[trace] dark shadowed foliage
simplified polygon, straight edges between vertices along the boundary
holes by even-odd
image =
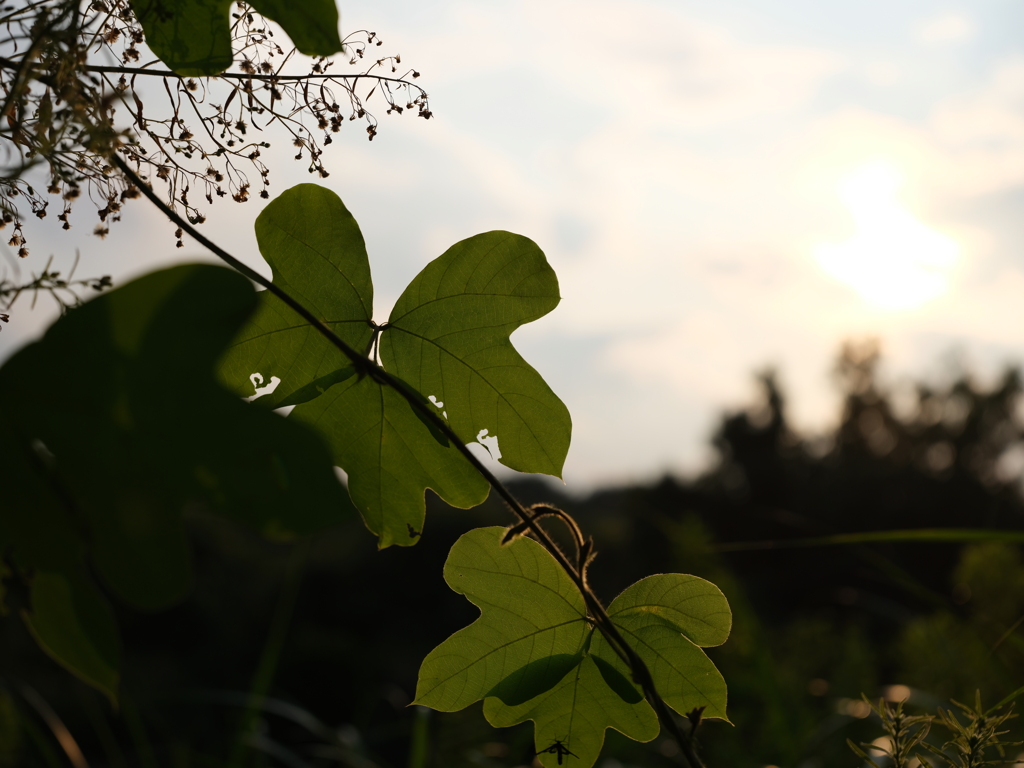
[[[599,555],[593,586],[607,602],[627,585],[651,573],[681,571],[709,578],[726,592],[735,616],[730,642],[708,652],[728,681],[730,724],[702,724],[698,736],[709,766],[856,766],[844,740],[871,741],[881,730],[859,695],[909,697],[908,708],[974,700],[975,688],[991,704],[1024,683],[1024,640],[1017,630],[1024,612],[1024,561],[1011,543],[885,543],[758,550],[737,549],[739,542],[776,542],[854,532],[931,528],[1024,529],[1024,509],[1011,462],[1020,445],[1018,373],[1009,369],[995,386],[983,387],[967,374],[945,387],[918,385],[914,402],[901,408],[877,377],[878,352],[871,346],[847,346],[835,376],[843,396],[839,425],[826,436],[802,437],[787,422],[784,396],[773,374],[761,375],[762,403],[723,418],[713,438],[720,458],[712,470],[691,481],[668,478],[649,486],[607,489],[577,500],[540,481],[520,481],[515,490],[524,501],[560,504],[594,535]],[[449,509],[434,499],[419,547],[377,552],[373,537],[355,521],[298,546],[275,545],[227,521],[198,513],[189,520],[196,585],[188,601],[158,616],[118,609],[126,648],[122,709],[115,714],[99,696],[72,681],[36,649],[19,622],[5,619],[0,634],[0,763],[41,765],[44,746],[61,751],[29,689],[58,714],[92,766],[142,764],[150,752],[157,765],[226,764],[251,691],[263,679],[270,697],[254,710],[262,765],[437,766],[520,766],[534,759],[530,726],[493,731],[476,706],[448,715],[410,707],[419,664],[428,651],[477,616],[476,609],[444,584],[441,565],[458,535],[475,526],[512,522],[494,499],[474,510]],[[626,765],[676,765],[673,744],[661,736],[649,744],[634,744],[610,732],[605,752]]]

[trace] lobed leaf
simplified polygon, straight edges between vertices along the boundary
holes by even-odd
[[[590,768],[598,758],[608,727],[638,741],[651,741],[659,732],[658,718],[631,677],[630,671],[587,617],[584,600],[576,585],[544,548],[532,539],[520,537],[502,546],[505,528],[484,528],[468,532],[455,542],[445,566],[445,581],[481,609],[481,617],[434,649],[421,665],[415,703],[451,712],[484,698],[484,714],[492,725],[503,727],[533,719],[535,726],[535,743],[542,765],[560,765],[571,757],[580,768]],[[695,642],[706,645],[724,641],[732,621],[725,598],[712,584],[692,576],[670,574],[646,578],[624,591],[609,608],[610,617],[645,660],[665,701],[682,713],[704,705],[708,716],[725,718],[726,689],[720,675]]]
[[[259,249],[272,270],[274,282],[316,314],[329,329],[358,351],[366,348],[373,336],[372,318],[373,290],[365,244],[357,223],[336,194],[315,184],[301,184],[286,191],[272,201],[258,216],[255,227]],[[308,401],[353,373],[349,360],[304,320],[274,295],[265,291],[258,294],[258,310],[232,344],[220,367],[222,381],[244,396],[256,396],[255,388],[267,387],[276,379],[276,389],[257,398],[260,404],[272,408]]]
[[[484,697],[501,694],[506,700],[519,701],[518,690],[551,687],[566,673],[565,658],[578,659],[589,631],[583,598],[567,575],[543,548],[531,539],[520,537],[505,547],[499,543],[507,530],[498,526],[469,531],[458,539],[445,563],[444,576],[450,587],[481,609],[481,616],[471,626],[459,631],[431,652],[421,665],[415,703],[443,711],[457,711]],[[540,662],[528,674],[523,671]]]
[[[660,574],[646,577],[632,585],[617,596],[608,610],[616,622],[634,624],[654,617],[685,636],[694,644],[703,647],[718,646],[725,642],[731,632],[732,616],[726,597],[716,585],[696,576],[681,574]]]
[[[541,764],[548,768],[562,764],[557,751],[543,752],[561,741],[573,754],[572,765],[587,768],[595,763],[601,752],[607,728],[613,728],[631,739],[642,742],[652,741],[661,730],[653,709],[634,688],[635,698],[624,698],[608,683],[607,672],[602,673],[601,663],[612,664],[592,655],[585,658],[551,690],[517,706],[509,706],[497,698],[486,698],[483,711],[489,723],[497,727],[506,727],[530,720],[535,722],[534,740]],[[618,682],[633,687],[616,655]]]
[[[539,247],[528,238],[497,230],[462,240],[426,266],[408,286],[393,309],[380,349],[383,365],[416,389],[440,402],[453,429],[467,444],[477,440],[498,448],[490,452],[505,465],[523,472],[540,472],[560,477],[571,436],[571,419],[566,407],[539,375],[512,346],[509,336],[515,329],[550,312],[560,301],[557,279]]]
[[[337,195],[317,185],[303,184],[286,191],[266,208],[255,225],[261,252],[273,271],[274,282],[311,309],[353,349],[369,352],[376,331],[380,333],[380,351],[385,367],[405,382],[418,398],[426,395],[465,443],[482,442],[507,465],[525,471],[560,473],[569,444],[571,422],[565,406],[512,346],[508,336],[522,324],[547,314],[559,301],[557,280],[539,248],[529,239],[503,232],[487,233],[455,245],[421,272],[399,299],[389,323],[378,328],[372,322],[373,291],[365,245],[358,226]],[[474,506],[486,498],[487,486],[464,457],[393,392],[372,382],[355,381],[352,362],[270,293],[263,292],[257,314],[236,339],[221,366],[221,379],[237,392],[271,408],[297,404],[292,417],[316,426],[331,444],[335,463],[348,473],[351,497],[382,546],[414,543],[422,530],[427,487],[455,506]]]
[[[330,389],[317,399],[297,406],[292,412],[291,419],[317,428],[328,441],[335,463],[348,473],[349,493],[369,529],[379,536],[379,547],[415,544],[423,529],[425,510],[424,490],[429,487],[450,504],[464,508],[474,506],[485,500],[489,491],[488,483],[467,460],[425,422],[398,392],[367,377],[352,377]]]
[[[719,645],[727,639],[731,628],[731,613],[726,598],[714,584],[694,576],[679,574],[660,574],[645,578],[626,589],[608,607],[608,616],[648,666],[660,694],[667,704],[682,715],[698,707],[704,707],[704,717],[726,719],[727,686],[721,674],[700,648]]]

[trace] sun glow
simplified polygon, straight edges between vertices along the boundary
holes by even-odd
[[[903,205],[896,195],[903,181],[900,173],[890,164],[876,163],[861,168],[842,180],[839,190],[840,196],[853,218],[855,226],[854,236],[845,242],[820,245],[813,254],[827,273],[856,290],[866,301],[888,309],[911,309],[941,295],[948,289],[950,274],[959,254],[959,247],[954,241],[919,222]]]

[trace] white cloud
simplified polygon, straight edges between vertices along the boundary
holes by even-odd
[[[956,169],[956,183],[964,195],[977,195],[995,192],[1024,183],[1024,56],[1016,55],[997,62],[987,80],[974,92],[948,98],[936,106],[929,123],[936,140],[948,151],[949,161]]]
[[[636,123],[656,123],[687,129],[703,129],[765,113],[782,112],[801,104],[843,64],[841,56],[819,48],[756,44],[740,40],[723,27],[700,22],[676,10],[646,2],[561,0],[530,0],[517,6],[514,18],[501,5],[460,4],[452,7],[446,32],[432,49],[442,53],[428,67],[436,79],[482,79],[508,68],[536,70],[575,98],[582,98],[607,108],[610,115]]]
[[[975,37],[976,29],[973,20],[968,16],[962,13],[951,11],[947,11],[933,17],[919,24],[916,29],[916,38],[922,42],[929,44],[944,44],[965,42]]]

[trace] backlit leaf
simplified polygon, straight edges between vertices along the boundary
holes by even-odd
[[[567,409],[539,375],[515,350],[508,336],[519,327],[550,312],[560,301],[556,276],[538,246],[526,237],[494,230],[457,243],[423,269],[397,301],[380,344],[383,365],[424,394],[442,403],[451,427],[465,442],[482,441],[503,464],[519,471],[544,473],[560,477],[570,440],[571,420]]]
[[[660,732],[656,715],[632,679],[629,670],[588,618],[583,598],[572,580],[537,542],[522,536],[503,546],[504,528],[485,528],[467,532],[454,545],[445,566],[445,581],[481,609],[481,617],[434,649],[421,664],[415,703],[451,712],[484,698],[484,714],[493,725],[503,727],[533,719],[535,726],[535,743],[542,765],[553,767],[571,758],[574,766],[589,768],[599,757],[606,729],[611,727],[638,741],[650,741]],[[608,609],[614,624],[635,646],[648,665],[661,696],[681,714],[703,705],[707,716],[725,718],[726,691],[720,675],[697,645],[719,644],[727,637],[732,618],[725,599],[713,585],[693,576],[672,574],[649,577],[624,591]]]
[[[366,377],[359,379],[353,377],[330,389],[315,400],[299,405],[293,410],[291,418],[318,428],[328,441],[336,463],[348,473],[350,495],[369,529],[379,536],[379,547],[415,544],[423,529],[425,508],[424,489],[431,488],[451,505],[465,508],[477,505],[486,499],[489,489],[487,482],[466,459],[425,423],[400,394]]]
[[[659,734],[659,723],[653,710],[637,691],[634,701],[625,700],[610,686],[597,665],[604,660],[591,654],[585,658],[551,690],[519,706],[507,706],[498,698],[486,698],[483,709],[487,721],[497,727],[507,727],[532,719],[535,723],[534,741],[542,764],[549,767],[559,765],[558,752],[541,752],[561,742],[573,753],[571,762],[568,755],[563,756],[567,765],[585,768],[594,764],[600,754],[607,728],[612,728],[637,741],[648,742]],[[619,672],[619,679],[629,686],[628,671]]]
[[[456,633],[428,655],[421,666],[415,702],[442,711],[457,711],[490,694],[510,677],[521,676],[522,669],[536,662],[551,659],[550,667],[566,674],[559,657],[578,658],[589,633],[582,594],[551,556],[532,540],[521,537],[506,547],[499,544],[506,529],[490,527],[464,533],[452,548],[443,570],[448,585],[481,609],[481,617],[470,626]],[[504,694],[515,698],[515,690],[505,683]],[[553,673],[548,681],[549,689],[560,680]]]
[[[214,75],[230,67],[233,60],[229,24],[231,0],[130,0],[131,7],[143,29],[147,45],[170,69],[183,76],[195,76]]]
[[[608,606],[608,614],[630,645],[636,650],[650,670],[662,699],[682,715],[697,707],[705,706],[704,717],[726,719],[726,684],[721,674],[700,648],[720,645],[726,640],[731,629],[731,613],[726,598],[714,584],[694,576],[679,574],[660,574],[645,578],[626,589]]]
[[[343,48],[338,29],[339,18],[335,0],[303,0],[299,3],[292,0],[250,0],[249,5],[257,12],[281,25],[295,46],[301,53],[311,56],[328,56],[341,52]]]
[[[265,208],[256,221],[256,234],[261,253],[272,269],[274,282],[320,317],[331,330],[358,351],[366,348],[372,337],[373,289],[364,241],[357,223],[335,193],[314,184],[302,184],[285,191]],[[353,373],[348,359],[292,310],[269,292],[260,292],[258,311],[232,344],[221,365],[221,375],[226,384],[245,396],[257,396],[256,388],[268,388],[276,378],[273,390],[255,401],[271,408],[308,401]]]
[[[425,268],[399,299],[389,323],[378,328],[383,367],[408,383],[418,397],[426,397],[466,443],[478,442],[511,468],[559,475],[568,449],[571,426],[568,410],[512,346],[508,337],[516,328],[549,312],[559,301],[557,280],[539,248],[525,237],[494,231],[459,243]],[[414,543],[422,530],[427,487],[455,506],[473,506],[486,498],[487,486],[464,457],[390,389],[356,379],[352,362],[270,293],[263,292],[257,314],[236,339],[221,366],[221,379],[238,393],[270,408],[297,404],[292,417],[315,425],[330,443],[336,464],[348,473],[351,497],[382,546]],[[333,191],[305,183],[284,192],[259,216],[256,229],[260,247],[278,285],[312,310],[353,349],[369,354],[375,330],[372,318],[373,291],[364,240],[353,218]]]

